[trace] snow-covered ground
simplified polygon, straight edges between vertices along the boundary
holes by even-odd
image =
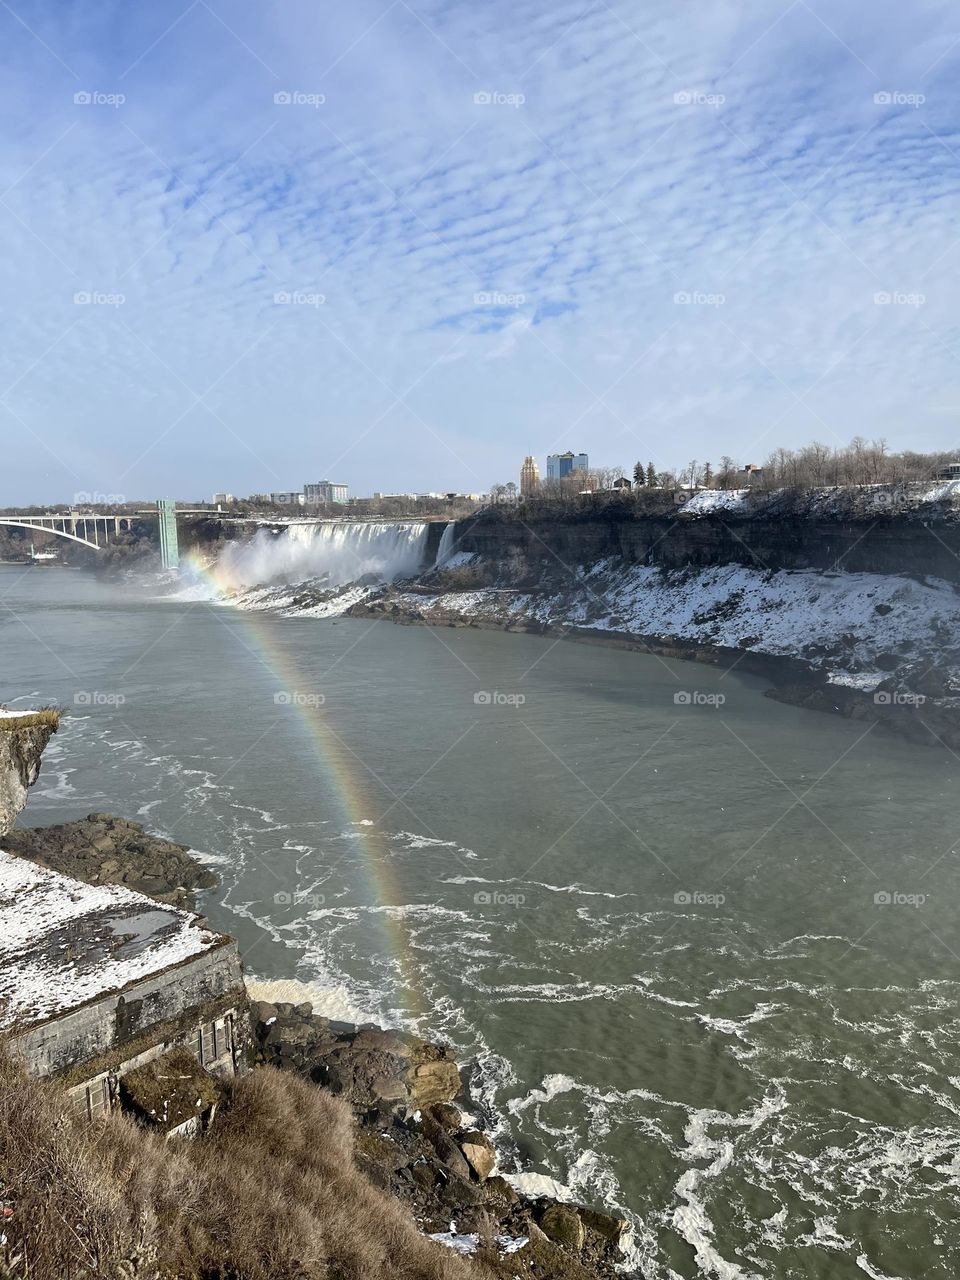
[[[787,506],[793,518],[866,519],[883,515],[900,516],[910,518],[919,515],[933,520],[956,519],[960,505],[960,480],[939,480],[931,482],[914,482],[900,485],[880,484],[853,486],[826,486],[804,491],[777,489],[701,490],[680,506],[680,517],[693,517],[714,514],[726,514],[746,518],[767,518]]]
[[[441,592],[431,596],[393,591],[389,599],[426,616],[457,615],[502,623],[525,620],[539,623],[674,638],[777,655],[818,658],[830,651],[829,664],[841,681],[846,673],[857,673],[859,687],[870,687],[884,677],[874,666],[879,655],[895,655],[903,664],[942,653],[960,634],[960,594],[952,584],[932,578],[923,582],[896,575],[802,571],[768,572],[736,564],[675,572],[606,559],[552,593],[534,595],[497,588]]]
[[[720,490],[704,490],[695,494],[683,507],[683,515],[701,515],[724,511],[743,511],[750,489],[724,491]]]
[[[306,589],[302,583],[290,585],[254,587],[224,601],[235,607],[248,610],[268,610],[286,615],[326,618],[339,616],[380,589],[376,586],[355,584],[336,590]]]
[[[85,884],[0,850],[0,1028],[41,1020],[194,957],[218,944],[221,938],[200,926],[197,917],[165,906],[121,886]]]

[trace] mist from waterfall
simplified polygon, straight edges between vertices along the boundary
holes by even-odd
[[[438,549],[435,562],[435,567],[440,567],[448,558],[452,552],[455,540],[456,522],[451,520],[446,526],[442,535]]]
[[[403,522],[397,523],[344,521],[312,524],[293,524],[280,531],[262,528],[250,539],[226,546],[216,563],[217,579],[235,590],[266,584],[293,584],[310,579],[323,578],[331,588],[371,576],[381,582],[416,574],[422,567],[429,526],[427,522]]]

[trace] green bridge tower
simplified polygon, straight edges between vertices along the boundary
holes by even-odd
[[[175,501],[170,499],[159,499],[157,505],[159,520],[160,546],[162,564],[164,568],[179,568],[179,550]]]

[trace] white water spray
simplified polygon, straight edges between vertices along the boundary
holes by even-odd
[[[440,567],[449,557],[452,552],[454,544],[456,527],[456,521],[451,521],[446,526],[442,535],[438,549],[434,567]]]
[[[235,589],[270,584],[290,584],[322,577],[331,588],[369,576],[384,581],[415,574],[421,569],[429,525],[425,522],[398,523],[343,521],[291,525],[279,533],[266,529],[259,530],[251,539],[225,547],[217,563],[217,577]]]

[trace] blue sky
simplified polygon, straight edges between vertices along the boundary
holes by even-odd
[[[756,462],[777,445],[886,436],[893,447],[952,448],[960,433],[960,333],[957,326],[960,13],[947,3],[825,0],[660,0],[635,4],[360,0],[335,14],[298,0],[178,0],[164,4],[0,2],[1,101],[8,124],[0,154],[4,339],[0,349],[0,419],[4,441],[0,504],[69,500],[77,492],[145,497],[292,488],[323,476],[347,482],[352,490],[481,489],[516,476],[523,456],[571,448],[609,465],[652,459],[661,468],[726,454]]]

